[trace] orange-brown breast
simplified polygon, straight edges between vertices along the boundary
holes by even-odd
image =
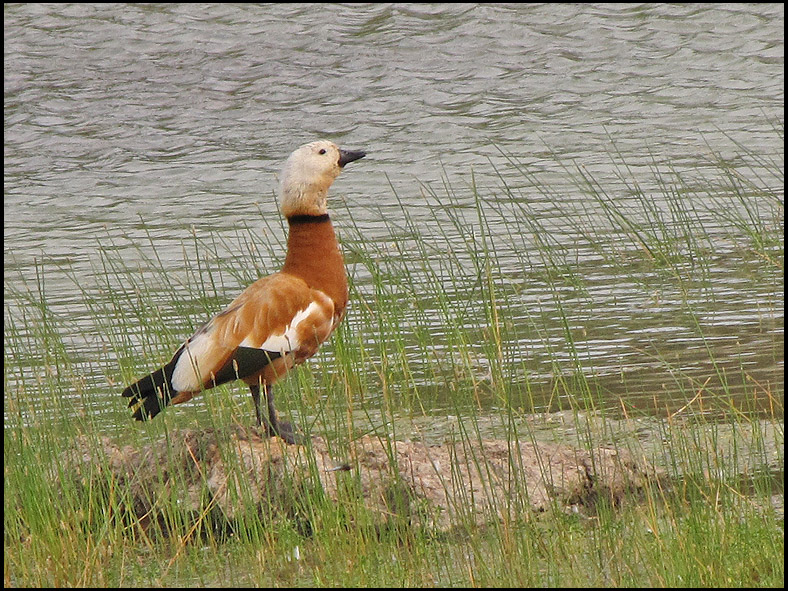
[[[348,300],[348,286],[344,262],[331,221],[325,215],[323,221],[306,221],[306,216],[288,219],[290,224],[287,255],[282,271],[302,278],[310,288],[323,292],[333,300],[337,319],[342,319]]]

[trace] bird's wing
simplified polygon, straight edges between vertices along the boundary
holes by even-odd
[[[315,353],[320,343],[328,337],[335,325],[333,300],[320,291],[312,289],[300,278],[283,272],[257,280],[243,292],[222,312],[218,314],[186,341],[181,354],[173,370],[171,384],[177,392],[193,392],[236,379],[254,375],[273,359],[291,353],[303,359]]]

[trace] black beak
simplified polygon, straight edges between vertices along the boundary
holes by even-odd
[[[354,161],[364,157],[367,154],[363,151],[348,151],[340,149],[340,155],[338,163],[341,168],[345,166],[346,164]]]

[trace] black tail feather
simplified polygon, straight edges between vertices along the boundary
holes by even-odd
[[[162,409],[166,407],[177,392],[173,388],[171,381],[175,365],[184,349],[180,347],[169,363],[133,384],[123,390],[122,396],[132,398],[129,402],[129,408],[136,407],[132,417],[139,421],[153,419]]]
[[[134,408],[133,418],[139,421],[152,419],[164,409],[178,393],[172,385],[172,376],[176,365],[185,348],[183,345],[166,365],[141,379],[123,390],[122,396],[130,398],[128,408]],[[257,374],[268,364],[281,356],[281,353],[246,347],[239,347],[236,352],[212,378],[209,388]]]

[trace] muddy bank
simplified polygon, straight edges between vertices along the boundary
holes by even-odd
[[[643,459],[613,448],[598,448],[588,451],[554,443],[492,440],[431,444],[366,436],[350,443],[341,451],[321,437],[313,437],[307,446],[287,446],[278,438],[261,437],[256,430],[237,427],[225,429],[179,430],[146,447],[119,446],[106,436],[96,440],[81,436],[65,455],[66,474],[86,486],[112,484],[128,494],[126,504],[144,525],[153,521],[164,504],[175,500],[178,510],[191,520],[210,512],[231,521],[250,511],[265,515],[293,515],[309,495],[320,489],[330,502],[345,505],[361,502],[381,525],[393,520],[445,529],[457,525],[523,516],[524,511],[541,512],[552,505],[569,510],[590,508],[602,497],[615,504],[662,480],[662,474]]]

